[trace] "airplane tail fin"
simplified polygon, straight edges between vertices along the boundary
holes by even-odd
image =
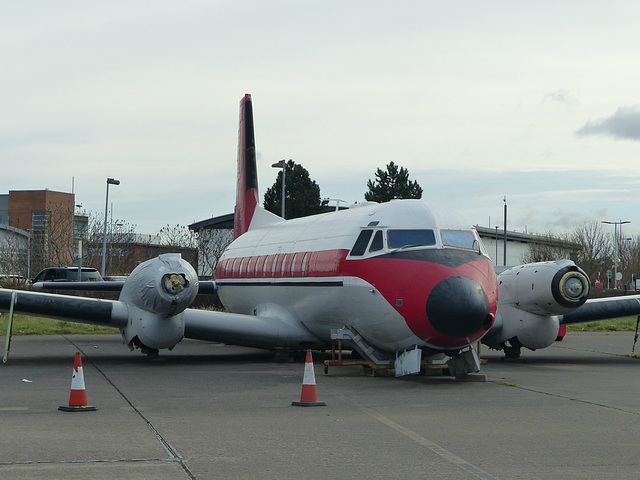
[[[237,167],[237,182],[236,203],[234,215],[234,238],[237,238],[248,230],[254,213],[259,202],[255,144],[252,103],[251,94],[245,94],[240,103],[239,136]]]

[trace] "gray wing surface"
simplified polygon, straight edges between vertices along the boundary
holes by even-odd
[[[33,288],[45,290],[65,290],[88,291],[121,291],[126,281],[106,281],[102,282],[92,281],[90,282],[38,282],[33,285]],[[199,283],[198,294],[213,294],[216,290],[215,281],[200,281]]]
[[[210,311],[206,310],[188,309],[184,313],[186,338],[268,349],[279,347],[284,347],[305,349],[323,345],[321,341],[298,322],[289,322],[278,318]]]
[[[634,295],[632,296],[626,296],[588,300],[586,303],[570,313],[563,315],[559,324],[564,325],[594,321],[636,315],[640,315],[640,295]]]
[[[128,308],[123,302],[117,301],[26,291],[0,289],[0,311],[9,313],[11,306],[12,293],[15,293],[14,313],[36,316],[60,320],[121,328],[127,325],[128,313]]]
[[[32,285],[35,289],[50,290],[66,290],[89,291],[121,291],[124,285],[125,281],[110,281],[72,282],[68,282],[38,282]]]

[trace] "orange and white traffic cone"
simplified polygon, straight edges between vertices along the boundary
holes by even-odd
[[[313,361],[312,357],[311,350],[307,350],[301,397],[300,402],[296,401],[292,402],[292,406],[326,406],[326,403],[318,400],[315,378]]]
[[[77,352],[75,358],[71,386],[69,402],[69,406],[60,406],[58,410],[70,412],[91,411],[96,411],[98,407],[92,406],[88,406],[83,373],[83,369],[81,360],[81,356],[79,352]]]

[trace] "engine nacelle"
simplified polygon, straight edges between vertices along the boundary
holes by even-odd
[[[499,291],[499,308],[504,305],[510,305],[521,310],[538,315],[560,315],[568,312],[582,305],[586,301],[589,291],[589,281],[585,273],[571,261],[567,260],[533,263],[510,268],[498,275]]]
[[[569,260],[534,263],[511,268],[498,275],[499,291],[499,301],[495,323],[482,341],[491,348],[503,349],[508,356],[518,357],[522,346],[534,350],[547,347],[555,341],[559,326],[558,316],[579,307],[586,301],[589,291],[589,281],[585,273]]]
[[[491,348],[508,350],[509,347],[518,349],[523,346],[529,349],[534,350],[550,346],[556,339],[559,327],[559,316],[538,315],[515,308],[507,305],[500,308],[494,326],[482,341]],[[511,343],[508,347],[505,342]]]
[[[196,272],[188,262],[182,259],[180,254],[162,254],[155,258],[142,263],[128,276],[120,295],[120,300],[146,311],[152,312],[163,317],[170,317],[182,312],[191,305],[197,294],[199,285]]]
[[[129,306],[128,310],[129,316],[129,321],[127,326],[121,330],[122,335],[125,342],[132,350],[136,347],[140,348],[143,353],[154,355],[161,349],[172,349],[175,345],[181,341],[184,336],[185,323],[182,313],[171,317],[162,317],[152,312],[146,311],[134,306]]]
[[[172,348],[183,338],[185,325],[182,312],[191,305],[198,292],[199,284],[197,274],[190,264],[181,258],[181,254],[164,254],[139,265],[126,280],[120,295],[120,300],[128,304],[128,325],[121,330],[124,340],[131,348],[138,347],[145,353],[156,354],[159,349]]]

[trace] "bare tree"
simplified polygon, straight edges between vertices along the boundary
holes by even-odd
[[[633,237],[624,237],[618,240],[618,272],[622,273],[621,285],[628,285],[632,284],[632,280],[640,274],[640,236]]]
[[[30,245],[31,273],[36,273],[44,267],[67,265],[74,259],[75,247],[74,213],[72,204],[51,204],[48,211],[32,211],[32,223],[30,233],[31,240]]]
[[[72,206],[62,205],[56,205],[51,208],[50,214],[49,235],[49,265],[69,265],[73,260],[76,249],[74,222],[74,212]]]
[[[152,242],[155,237],[136,233],[136,226],[120,219],[116,219],[107,223],[106,263],[106,274],[111,275],[127,275],[141,262],[153,257],[141,254]],[[88,238],[83,249],[83,264],[97,269],[101,268],[103,249],[104,215],[90,213],[88,225]]]
[[[14,285],[19,278],[27,279],[30,275],[28,269],[28,240],[17,233],[10,230],[0,237],[0,275],[5,285]]]
[[[574,255],[575,246],[569,240],[567,235],[554,235],[549,232],[545,234],[536,236],[536,240],[529,244],[528,251],[523,257],[523,263],[529,263],[559,260],[569,258]]]
[[[612,245],[609,236],[604,230],[599,222],[594,221],[581,224],[575,227],[568,237],[570,241],[580,246],[575,259],[576,264],[584,270],[592,281],[599,275],[601,275],[607,270],[608,266],[613,264],[612,251]]]
[[[157,237],[159,244],[172,247],[193,248],[197,248],[197,241],[195,233],[191,231],[186,227],[178,224],[173,226],[166,224],[159,232]]]
[[[199,264],[198,265],[198,271],[201,275],[206,276],[214,277],[216,268],[221,256],[233,239],[233,230],[227,229],[203,229],[196,231]]]

